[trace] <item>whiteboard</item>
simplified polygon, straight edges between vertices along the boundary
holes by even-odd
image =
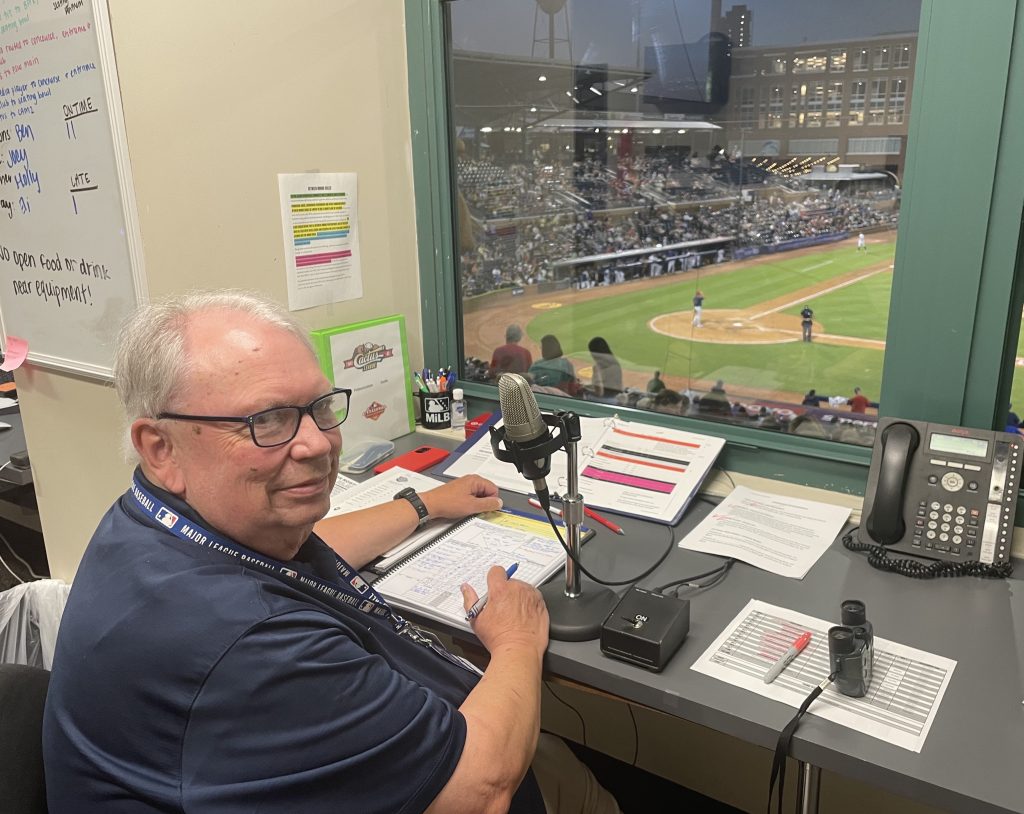
[[[106,0],[0,0],[0,319],[5,347],[8,334],[27,339],[32,363],[102,378],[111,376],[112,343],[118,327],[145,294],[141,247]]]

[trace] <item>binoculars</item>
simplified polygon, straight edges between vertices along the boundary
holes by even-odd
[[[841,617],[842,625],[831,627],[828,631],[830,670],[835,675],[834,684],[839,692],[850,697],[862,697],[866,695],[870,685],[873,662],[873,627],[867,620],[864,602],[856,600],[846,600],[841,603]]]

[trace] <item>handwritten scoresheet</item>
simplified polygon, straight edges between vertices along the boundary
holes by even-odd
[[[692,669],[797,708],[815,686],[829,674],[827,630],[839,622],[828,622],[752,599],[718,638],[692,665]],[[840,694],[831,684],[810,707],[809,712],[915,752],[920,752],[956,665],[955,661],[909,647],[875,636],[873,672],[868,694],[862,698],[853,698]],[[763,682],[765,672],[803,631],[811,631],[811,643],[770,685]]]
[[[430,545],[373,585],[382,595],[399,608],[416,610],[468,630],[460,587],[463,582],[471,583],[481,597],[486,594],[486,572],[494,565],[508,566],[515,562],[519,564],[514,577],[538,586],[563,565],[565,558],[561,545],[552,537],[534,533],[540,521],[515,515],[496,512],[467,520],[436,544]]]

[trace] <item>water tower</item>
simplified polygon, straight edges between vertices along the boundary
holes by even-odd
[[[534,38],[531,56],[536,58],[538,44],[547,44],[547,58],[551,60],[555,59],[556,44],[561,43],[565,44],[567,62],[572,62],[571,45],[569,38],[569,18],[565,0],[536,0],[534,28]],[[564,36],[560,37],[556,35],[556,18],[561,11],[564,28]],[[546,27],[541,16],[542,12],[548,18]]]

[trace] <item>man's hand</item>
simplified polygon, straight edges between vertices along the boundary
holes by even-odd
[[[520,580],[509,579],[501,566],[494,566],[487,572],[487,602],[484,608],[472,622],[474,632],[488,651],[493,654],[496,650],[506,646],[535,648],[538,656],[542,657],[548,643],[548,613],[542,597],[537,589]],[[473,586],[464,583],[462,587],[464,606],[467,612],[477,601],[479,597]]]
[[[499,510],[503,504],[498,495],[498,487],[492,482],[478,475],[466,475],[419,494],[427,508],[431,518],[459,519],[472,514]]]

